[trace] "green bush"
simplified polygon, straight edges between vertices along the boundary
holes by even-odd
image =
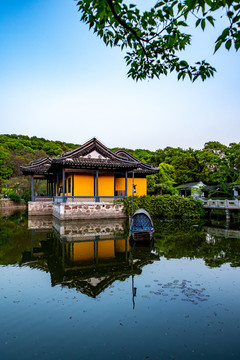
[[[201,201],[190,198],[185,198],[178,196],[167,195],[151,196],[145,195],[147,196],[139,196],[141,197],[134,196],[133,208],[133,212],[140,208],[147,210],[152,217],[156,217],[164,219],[183,218],[199,218],[204,216],[204,211],[201,204]],[[123,199],[124,207],[125,212],[128,217],[131,213],[132,197],[128,197]]]
[[[17,203],[20,203],[21,201],[21,196],[15,192],[11,192],[8,194],[8,198],[13,201]]]
[[[27,203],[32,200],[31,191],[29,188],[25,188],[27,189],[24,189],[24,191],[21,197],[22,197],[23,200]]]
[[[31,195],[23,193],[25,194],[22,195],[22,199],[27,203],[32,200],[32,199]]]

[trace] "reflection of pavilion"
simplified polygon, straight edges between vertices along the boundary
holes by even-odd
[[[123,281],[132,275],[140,274],[142,267],[159,258],[158,256],[151,253],[151,247],[137,247],[130,249],[128,238],[124,234],[124,222],[121,220],[97,220],[90,222],[84,221],[61,222],[55,219],[53,221],[53,232],[46,231],[46,240],[41,242],[41,248],[32,247],[32,253],[23,253],[23,263],[32,267],[40,268],[45,271],[50,272],[52,285],[60,285],[75,289],[91,297],[95,297],[117,280]],[[42,224],[36,224],[39,230],[34,230],[33,239],[43,232]],[[45,223],[49,226],[49,222]]]

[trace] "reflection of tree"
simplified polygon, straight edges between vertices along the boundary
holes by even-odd
[[[48,220],[46,224],[49,230],[27,231],[27,217],[20,214],[13,216],[0,218],[0,265],[16,264],[33,268],[50,273],[52,286],[59,285],[75,289],[91,297],[95,297],[118,280],[122,281],[142,272],[143,267],[158,260],[160,256],[164,256],[168,259],[176,258],[203,259],[209,267],[219,267],[223,264],[229,263],[234,267],[240,266],[240,242],[237,237],[240,232],[222,228],[210,227],[206,228],[200,223],[185,221],[166,221],[154,220],[155,232],[154,236],[155,240],[154,245],[140,246],[135,244],[130,249],[127,245],[125,252],[115,252],[114,257],[106,259],[99,258],[97,263],[95,257],[92,261],[78,262],[72,262],[67,252],[67,246],[72,245],[68,241],[64,244],[56,237],[50,229]],[[200,298],[204,293],[198,293],[194,284],[172,284],[180,291],[184,290],[184,296],[188,294],[187,299],[193,300],[192,290]],[[124,242],[124,235],[116,233],[116,239],[109,237],[107,241],[121,238]],[[65,246],[65,252],[62,251]]]
[[[176,221],[166,222],[155,221],[154,225],[156,230],[155,237],[155,241],[154,245],[159,255],[164,255],[167,259],[176,258],[174,259],[187,258],[193,259],[198,258],[203,259],[208,266],[213,267],[218,267],[225,263],[229,263],[233,266],[240,266],[240,243],[238,239],[231,238],[227,238],[220,236],[214,236],[214,241],[209,241],[209,235],[206,230],[203,229],[202,224],[197,224],[193,222],[180,222]]]
[[[0,264],[3,265],[15,264],[21,262],[22,252],[24,248],[30,248],[31,244],[30,237],[27,227],[27,219],[25,214],[18,213],[12,216],[0,217]]]

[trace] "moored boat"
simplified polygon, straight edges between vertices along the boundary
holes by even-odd
[[[151,241],[153,236],[154,230],[154,228],[152,220],[150,215],[146,210],[141,208],[136,211],[133,215],[130,220],[130,238],[134,241]]]

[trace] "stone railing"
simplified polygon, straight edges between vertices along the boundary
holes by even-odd
[[[63,202],[67,203],[78,202],[85,202],[83,203],[90,202],[111,202],[124,198],[124,196],[65,196],[63,199],[63,196],[55,196],[53,199],[54,203],[59,203]]]
[[[240,239],[240,231],[236,230],[226,229],[219,228],[205,227],[206,232],[212,237],[212,236],[228,238]]]
[[[211,208],[228,209],[240,209],[240,201],[238,200],[227,200],[229,199],[221,200],[213,200],[209,199],[211,200],[202,200],[203,207],[206,208]]]

